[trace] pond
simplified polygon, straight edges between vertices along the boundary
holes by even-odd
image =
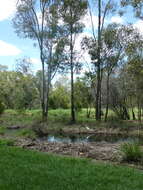
[[[47,140],[49,142],[61,142],[72,143],[93,142],[106,142],[110,143],[125,142],[129,142],[134,141],[138,142],[139,141],[143,143],[143,136],[142,138],[140,137],[130,137],[126,135],[120,135],[116,134],[112,135],[106,134],[93,134],[87,135],[83,134],[77,135],[78,134],[74,135],[68,135],[54,134],[50,134],[47,136],[42,138],[41,140]]]

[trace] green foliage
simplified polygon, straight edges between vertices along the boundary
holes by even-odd
[[[141,0],[121,0],[121,5],[124,7],[131,5],[134,9],[135,16],[141,19],[142,19],[143,13],[143,1]]]
[[[0,115],[4,112],[5,108],[4,104],[0,101]]]
[[[66,87],[64,85],[60,84],[57,84],[59,85],[55,85],[57,86],[52,90],[51,95],[49,99],[49,104],[50,108],[55,109],[60,108],[67,109],[71,106],[69,106],[70,98],[70,94]]]
[[[0,139],[0,145],[2,145],[13,146],[15,142],[15,140],[13,139]]]
[[[1,126],[0,127],[0,135],[4,135],[5,133],[5,129],[6,131],[5,127]]]
[[[89,85],[87,80],[89,79],[86,76],[82,78],[77,78],[77,79],[74,85],[75,91],[75,107],[77,111],[81,111],[83,107],[84,108],[90,108],[93,102],[92,99],[91,91],[91,87]]]
[[[143,153],[140,146],[138,145],[140,144],[133,142],[135,143],[125,143],[121,145],[121,150],[123,154],[123,160],[126,161],[130,162],[131,161],[138,162],[136,161],[141,161],[143,157]]]
[[[54,110],[50,110],[49,115],[51,120],[54,121],[62,122],[67,121],[69,120],[70,110],[69,109],[63,110],[65,109],[58,109]]]
[[[23,129],[17,132],[17,136],[19,136],[27,138],[35,139],[36,137],[36,136],[35,132],[31,129]]]
[[[20,108],[20,107],[16,109],[17,114],[22,115],[23,115],[27,112],[26,111],[24,108]]]
[[[120,117],[119,117],[116,115],[109,115],[108,117],[108,121],[114,121],[118,122],[121,121]]]
[[[72,26],[72,31],[73,33],[77,33],[81,32],[81,31],[83,27],[83,25],[81,25],[80,21],[81,17],[85,15],[87,8],[87,1],[85,0],[64,0],[63,3],[63,5],[61,9],[61,14],[63,18],[65,24],[69,30],[71,30],[70,27],[72,24],[73,28]]]
[[[1,72],[0,70],[0,96],[1,100],[4,104],[6,108],[11,109],[27,109],[36,106],[35,104],[40,103],[36,100],[39,98],[39,93],[35,84],[35,77],[30,74],[23,74],[19,72],[13,71],[5,71]]]

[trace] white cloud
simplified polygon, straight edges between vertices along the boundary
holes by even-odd
[[[81,47],[81,43],[83,38],[86,37],[91,37],[92,35],[92,34],[88,32],[84,32],[80,34],[79,34],[76,39],[74,49],[76,51],[77,55],[78,55],[77,60],[78,61],[84,64],[84,68],[83,66],[82,70],[80,70],[79,74],[83,74],[85,71],[89,71],[89,66],[91,62],[91,60],[90,55],[89,55],[87,50],[83,50]]]
[[[93,22],[94,30],[97,30],[98,26],[98,16],[93,14],[92,17],[91,19],[91,17],[89,11],[84,17],[82,21],[86,28],[88,32],[92,33],[92,24]],[[106,26],[111,23],[123,24],[124,22],[123,18],[119,16],[114,16],[109,19],[105,19],[105,26]]]
[[[140,20],[138,21],[134,24],[135,29],[136,27],[143,35],[143,21],[142,20]]]
[[[87,30],[92,30],[92,21],[93,23],[94,29],[97,29],[98,25],[98,17],[96,15],[92,15],[92,16],[91,18],[89,11],[84,17],[82,21],[85,26]]]
[[[1,2],[0,11],[0,21],[2,21],[9,18],[15,13],[16,9],[16,1],[18,0],[5,0]]]
[[[115,16],[111,17],[110,23],[111,22],[112,23],[123,24],[123,22],[124,22],[122,17],[118,16]]]
[[[5,42],[1,40],[0,41],[0,56],[15,56],[20,54],[21,52],[22,51],[15,46],[11,44]]]
[[[31,59],[30,57],[30,60],[32,64],[32,70],[34,74],[35,72],[35,75],[37,71],[40,70],[41,70],[41,63],[40,59],[32,57]]]
[[[41,62],[39,59],[35,58],[30,58],[31,62],[34,64],[40,64]]]

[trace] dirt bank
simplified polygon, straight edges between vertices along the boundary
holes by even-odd
[[[48,152],[58,154],[71,156],[76,157],[83,157],[90,158],[98,160],[102,160],[119,161],[121,158],[121,156],[119,152],[119,148],[120,144],[118,143],[119,144],[103,143],[105,142],[99,143],[61,143],[42,141],[35,140],[35,141],[23,139],[19,139],[16,143],[16,145],[21,147],[23,148],[41,151],[44,152]]]

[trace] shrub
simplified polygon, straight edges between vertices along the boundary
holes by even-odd
[[[143,157],[143,153],[140,146],[138,145],[140,144],[133,142],[135,143],[125,143],[121,145],[121,150],[123,154],[123,161],[128,161],[128,162],[132,161],[136,162],[141,161]]]
[[[4,105],[0,100],[0,115],[3,113],[5,109]]]

